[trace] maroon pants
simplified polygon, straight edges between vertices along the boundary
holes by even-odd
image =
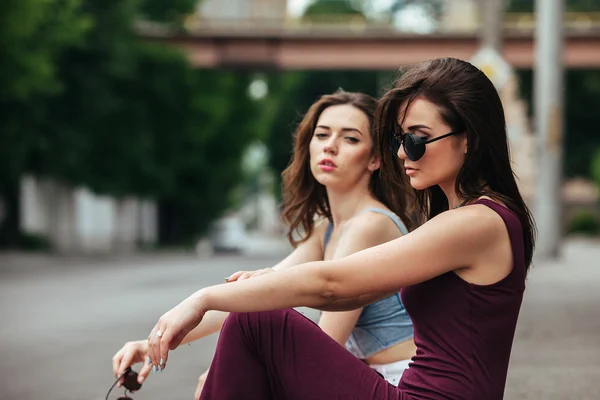
[[[254,313],[231,313],[223,326],[212,363],[200,399],[205,400],[269,400],[324,400],[409,400],[413,398],[389,383],[373,370],[324,333],[316,324],[294,310]]]

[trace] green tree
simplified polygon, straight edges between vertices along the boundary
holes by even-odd
[[[156,122],[165,124],[165,132],[173,132],[178,128],[183,134],[159,135],[158,150],[159,165],[170,170],[166,191],[160,196],[161,242],[167,244],[182,243],[194,238],[205,230],[212,221],[228,208],[228,194],[244,179],[240,169],[243,151],[258,135],[253,119],[259,112],[247,93],[250,76],[229,71],[202,70],[194,71],[190,78],[192,82],[187,87],[189,99],[188,110],[181,112],[181,121],[174,128],[159,116]]]
[[[133,0],[86,0],[86,8],[96,21],[94,28],[88,35],[85,47],[71,50],[62,60],[61,71],[67,88],[52,106],[53,119],[48,121],[44,134],[47,139],[36,156],[35,170],[40,174],[49,175],[75,185],[87,186],[97,193],[120,197],[132,195],[154,198],[160,203],[161,241],[171,244],[191,240],[206,229],[210,221],[227,208],[227,194],[239,180],[239,160],[243,149],[255,135],[245,124],[253,114],[246,90],[248,80],[244,76],[227,72],[194,70],[181,52],[158,45],[142,43],[132,31],[133,21],[142,11]]]
[[[243,149],[256,137],[252,119],[256,111],[246,92],[249,79],[245,74],[222,71],[200,71],[193,69],[182,52],[159,45],[143,43],[134,33],[133,24],[138,17],[169,22],[179,22],[182,15],[192,11],[195,2],[184,0],[167,3],[156,0],[74,0],[21,0],[3,2],[0,9],[0,52],[3,62],[0,66],[0,82],[3,88],[0,98],[0,116],[4,117],[0,132],[2,142],[0,162],[4,172],[0,188],[10,187],[0,193],[11,192],[9,215],[19,215],[16,209],[19,179],[25,171],[76,186],[85,186],[98,193],[117,197],[134,196],[153,198],[159,201],[161,212],[161,238],[171,243],[192,239],[206,229],[209,223],[227,208],[227,194],[240,179],[240,160]],[[18,223],[12,221],[13,237]]]
[[[115,195],[124,194],[131,175],[138,171],[134,168],[125,168],[119,175],[111,172],[139,160],[139,148],[138,141],[140,128],[136,124],[136,115],[131,109],[137,105],[129,96],[136,76],[139,51],[136,38],[131,30],[131,23],[137,11],[136,2],[128,0],[85,0],[83,10],[94,19],[93,27],[87,32],[82,46],[74,47],[63,53],[57,64],[58,74],[65,89],[47,105],[48,115],[37,135],[36,145],[27,168],[37,175],[51,177],[69,184],[86,186],[99,193]],[[99,153],[103,159],[98,163]]]
[[[595,152],[593,158],[593,160],[591,166],[591,175],[595,182],[599,190],[600,190],[600,148],[598,148]]]
[[[14,242],[18,238],[17,231],[18,227],[19,179],[25,169],[33,147],[37,145],[39,128],[47,114],[45,107],[49,100],[64,88],[57,74],[56,61],[66,49],[81,44],[81,38],[90,26],[91,20],[81,9],[80,0],[5,0],[0,3],[0,75],[0,172],[0,202],[5,208],[5,220],[0,222],[0,243]]]
[[[366,19],[360,8],[363,4],[352,4],[358,2],[353,2],[345,0],[320,0],[311,3],[304,12],[302,19],[307,20],[324,20],[331,19],[331,17],[358,17],[363,20],[367,20]]]
[[[565,7],[566,11],[579,12],[589,12],[600,11],[600,0],[565,0]],[[509,0],[508,5],[508,11],[515,12],[531,13],[534,12],[535,4],[535,0]]]
[[[143,0],[141,4],[138,16],[150,20],[155,21],[179,24],[190,14],[200,1],[196,0],[172,0],[168,1],[162,0]]]

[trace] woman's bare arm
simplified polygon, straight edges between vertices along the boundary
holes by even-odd
[[[198,324],[207,310],[216,310],[234,312],[248,312],[277,310],[301,306],[317,308],[345,300],[350,302],[370,294],[383,295],[430,279],[451,271],[462,274],[468,273],[475,280],[512,269],[512,257],[505,250],[510,244],[506,227],[500,216],[486,206],[474,205],[465,208],[446,212],[436,217],[409,234],[394,240],[359,252],[338,260],[307,263],[242,281],[214,286],[199,290],[162,316],[150,333],[148,344],[148,354],[152,365],[158,366],[167,360],[169,349],[175,349],[186,334]],[[506,259],[501,262],[496,261],[498,257]],[[357,308],[355,303],[347,309]]]
[[[293,252],[280,262],[273,267],[274,270],[281,270],[296,265],[314,261],[319,261],[323,259],[323,251],[322,240],[324,233],[324,229],[326,225],[322,223],[316,226],[314,231],[308,239],[300,244]],[[189,343],[218,332],[222,326],[229,313],[218,311],[209,311],[204,317],[201,323],[188,333],[182,341],[183,344]]]
[[[333,255],[333,259],[340,259],[363,250],[389,241],[399,237],[401,234],[397,229],[393,222],[387,216],[379,214],[372,215],[364,214],[354,219],[345,230],[344,234],[340,237]],[[326,311],[322,313],[318,323],[322,330],[337,342],[343,346],[347,341],[359,318],[363,308],[359,304],[355,309],[349,311],[333,312],[337,310]],[[390,229],[385,229],[387,223]]]
[[[348,309],[355,309],[357,299],[366,300],[369,296],[380,297],[397,291],[401,288],[422,282],[450,271],[473,267],[496,242],[506,236],[506,229],[500,217],[492,210],[482,205],[475,205],[441,214],[406,236],[359,252],[338,260],[308,263],[246,281],[210,287],[193,294],[197,308],[241,312],[272,310],[301,306],[320,308],[335,304],[352,303]]]

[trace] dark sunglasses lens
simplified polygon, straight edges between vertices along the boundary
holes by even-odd
[[[124,374],[124,379],[123,386],[129,390],[130,391],[136,391],[140,389],[142,385],[138,382],[137,377],[138,379],[138,375],[135,371],[131,370],[129,370]]]
[[[411,134],[406,134],[404,141],[404,148],[408,159],[412,161],[416,161],[420,159],[424,155],[425,151],[425,143],[419,143],[417,138]]]
[[[400,148],[401,144],[396,135],[397,134],[392,134],[390,140],[390,147],[394,154],[397,154]]]

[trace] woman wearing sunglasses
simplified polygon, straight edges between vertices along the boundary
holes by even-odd
[[[464,61],[446,58],[421,63],[406,69],[394,87],[379,101],[375,133],[380,143],[389,143],[395,135],[401,142],[397,155],[382,147],[380,157],[383,184],[392,184],[401,178],[395,174],[388,174],[386,166],[400,158],[428,221],[407,235],[340,259],[308,263],[244,281],[200,289],[160,318],[148,337],[150,363],[165,366],[169,350],[176,348],[187,332],[194,328],[209,309],[232,312],[224,324],[201,399],[369,399],[498,400],[503,396],[511,349],[534,245],[533,220],[521,196],[511,168],[503,109],[495,87],[479,69]],[[327,310],[348,310],[371,303],[399,290],[414,324],[416,354],[397,386],[392,385],[354,357],[303,316],[288,308],[301,305]]]
[[[338,259],[353,253],[397,238],[409,232],[402,220],[410,224],[406,207],[405,186],[382,184],[379,158],[372,135],[372,128],[377,101],[369,95],[339,91],[333,94],[322,96],[309,110],[299,125],[294,137],[294,152],[290,164],[283,174],[284,216],[290,227],[288,237],[295,249],[289,256],[274,267],[258,271],[241,271],[228,278],[228,282],[240,281],[311,261]],[[400,300],[399,293],[394,294],[366,307],[344,312],[323,312],[319,320],[320,328],[334,340],[381,374],[391,383],[397,384],[415,351],[412,323]],[[115,356],[113,363],[114,374],[118,375],[130,365],[147,359],[147,340],[127,343]],[[195,329],[187,335],[183,342],[188,343],[219,331],[228,314],[210,311]],[[389,174],[402,174],[400,162],[388,163]],[[198,399],[207,373],[200,376],[196,394]],[[142,381],[150,371],[150,365],[145,365],[138,376]]]

